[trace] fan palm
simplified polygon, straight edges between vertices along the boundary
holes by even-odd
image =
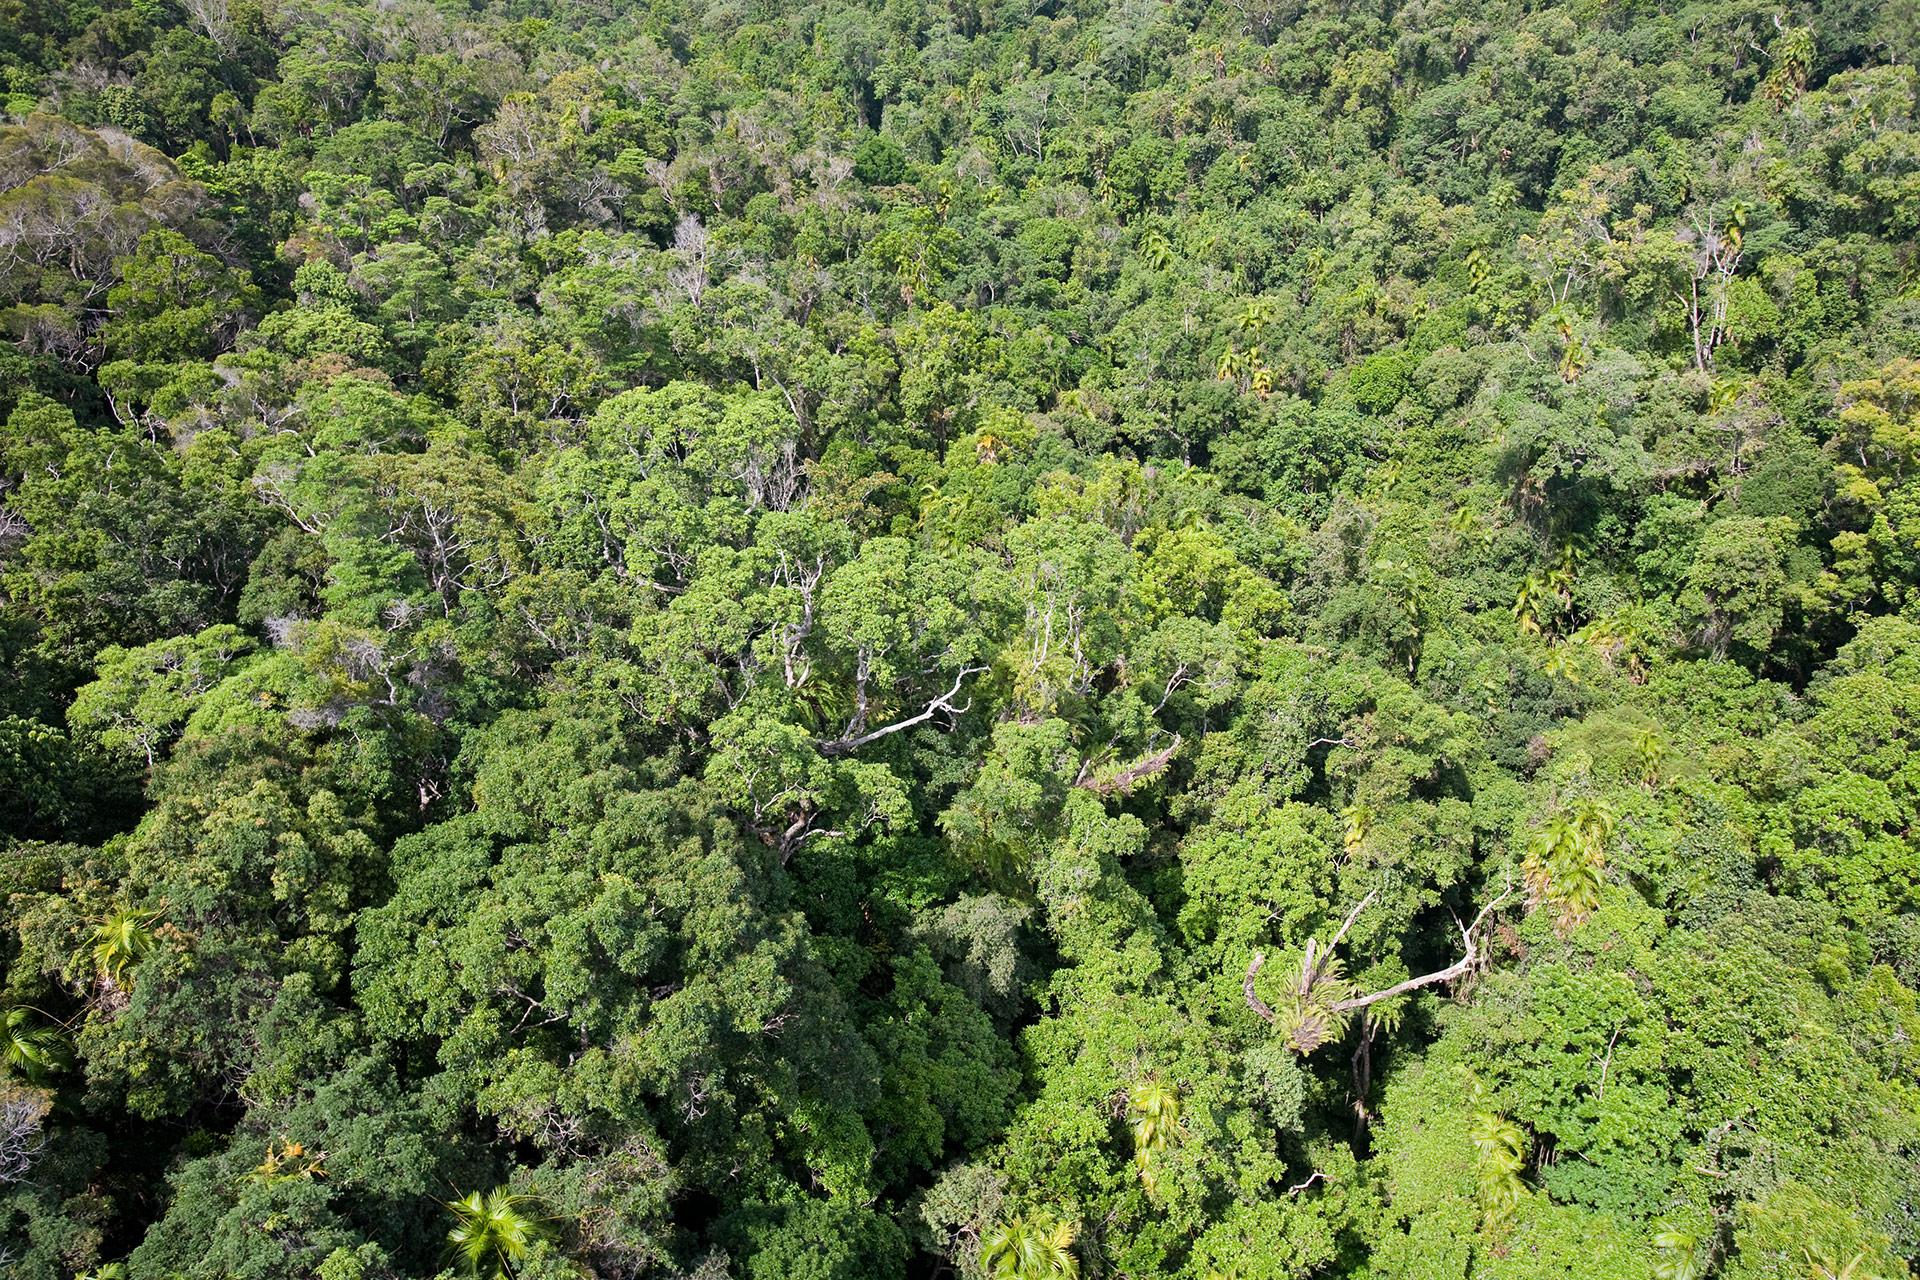
[[[117,981],[123,976],[127,968],[136,963],[153,949],[156,942],[151,926],[158,918],[157,913],[122,905],[93,930],[91,953],[98,971],[104,976]]]
[[[0,1015],[0,1056],[9,1071],[35,1085],[44,1084],[51,1075],[65,1065],[67,1045],[59,1030],[36,1017],[32,1011],[24,1007],[12,1007]]]
[[[987,1239],[982,1250],[981,1263],[987,1275],[995,1280],[1068,1280],[1079,1275],[1079,1262],[1071,1250],[1078,1233],[1075,1225],[1044,1211],[1018,1216],[997,1228]]]
[[[456,1221],[446,1236],[454,1254],[470,1276],[512,1277],[514,1264],[523,1258],[539,1235],[539,1223],[525,1210],[529,1199],[498,1188],[485,1194],[475,1191],[457,1199],[446,1202]]]

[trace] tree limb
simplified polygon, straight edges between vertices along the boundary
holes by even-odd
[[[1074,783],[1075,787],[1106,796],[1121,792],[1162,771],[1169,763],[1182,744],[1181,736],[1176,734],[1168,747],[1148,755],[1114,775],[1104,778],[1083,776]]]
[[[1276,1016],[1274,1011],[1259,998],[1255,991],[1255,980],[1264,963],[1264,952],[1256,952],[1249,965],[1243,983],[1243,995],[1250,1009],[1267,1023],[1274,1023]]]
[[[953,703],[966,677],[989,670],[984,666],[968,666],[961,669],[949,690],[929,701],[921,711],[913,715],[859,735],[826,740],[815,740],[823,755],[834,756],[848,754],[884,737],[925,723],[942,711],[957,714],[966,708],[954,708]]]
[[[1360,914],[1375,898],[1377,891],[1370,890],[1350,912],[1325,949],[1324,954],[1331,954],[1348,933]]]
[[[1461,959],[1445,968],[1411,978],[1379,991],[1334,1002],[1328,1008],[1329,1013],[1340,1014],[1355,1011],[1408,992],[1461,977],[1478,965],[1483,955],[1477,933],[1486,918],[1511,896],[1512,888],[1508,885],[1478,913],[1470,925],[1461,925],[1464,953]],[[1322,959],[1331,955],[1375,895],[1371,890],[1350,912],[1325,948],[1309,945],[1309,958],[1303,978],[1301,995],[1305,995],[1312,984],[1315,954]],[[1266,1022],[1273,1023],[1276,1018],[1274,1011],[1259,998],[1254,988],[1255,980],[1264,964],[1264,952],[1256,952],[1243,979],[1243,995],[1249,1008]]]
[[[1482,956],[1476,932],[1489,914],[1505,902],[1511,893],[1510,885],[1497,897],[1485,906],[1470,925],[1461,926],[1464,953],[1461,959],[1442,969],[1408,979],[1377,992],[1336,1002],[1330,1008],[1335,1013],[1350,1012],[1411,991],[1464,976],[1478,964]]]

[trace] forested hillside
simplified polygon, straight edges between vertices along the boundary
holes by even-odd
[[[1096,1280],[1911,1280],[1920,1225],[1920,10],[1888,0],[0,0],[0,1272],[25,1280],[395,1280],[457,1274],[542,1280]]]

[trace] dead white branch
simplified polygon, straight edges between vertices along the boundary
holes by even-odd
[[[932,699],[917,713],[861,734],[816,742],[823,755],[834,756],[848,754],[885,737],[920,725],[943,713],[957,716],[965,711],[967,707],[955,707],[954,701],[968,677],[985,672],[988,668],[984,666],[968,666],[962,668],[947,691]]]

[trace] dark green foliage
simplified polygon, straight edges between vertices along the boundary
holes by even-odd
[[[0,1272],[36,1280],[899,1279],[918,1277],[1902,1280],[1920,1257],[1920,755],[1919,27],[1893,0],[1639,5],[1457,3],[671,4],[0,0]]]

